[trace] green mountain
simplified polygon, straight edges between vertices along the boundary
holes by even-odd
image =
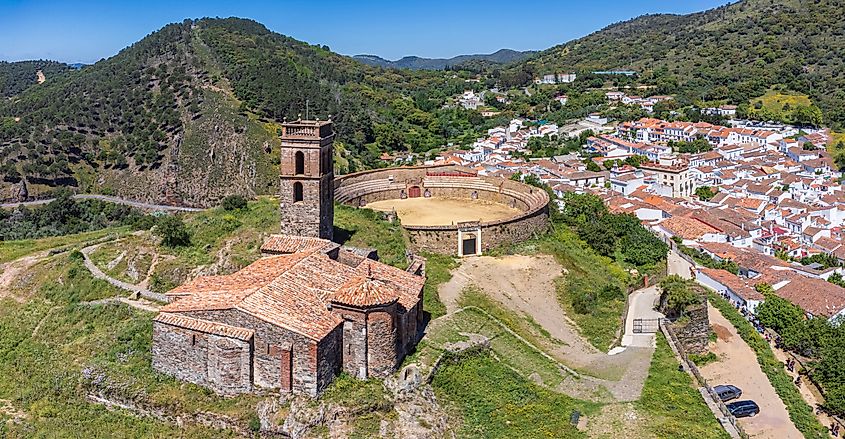
[[[744,103],[763,94],[772,86],[807,94],[824,111],[827,122],[841,128],[845,123],[845,58],[845,4],[839,0],[744,0],[703,12],[686,15],[648,15],[612,25],[585,37],[548,49],[502,73],[504,78],[522,81],[535,75],[557,71],[574,71],[585,73],[598,70],[629,69],[638,71],[640,80],[657,86],[656,93],[677,93],[689,100],[726,101]]]
[[[536,52],[532,51],[518,51],[510,49],[501,49],[493,53],[487,54],[461,55],[450,58],[426,58],[414,56],[407,56],[397,60],[392,61],[373,55],[355,55],[353,58],[363,63],[379,67],[394,68],[403,68],[415,70],[442,70],[448,68],[460,66],[469,62],[478,61],[487,63],[492,65],[499,64],[506,64],[512,62],[521,60]]]
[[[35,61],[30,61],[10,62],[0,61],[0,97],[10,97],[18,94],[22,92],[32,85],[38,84],[39,78],[39,72],[44,75],[42,80],[46,80],[71,69],[72,67],[66,64],[58,62],[46,60],[39,60]]]
[[[343,172],[375,164],[380,150],[425,150],[455,140],[480,122],[476,112],[441,109],[448,96],[461,92],[466,84],[462,78],[435,72],[416,72],[378,69],[331,52],[327,47],[307,44],[273,32],[253,21],[231,18],[190,20],[162,28],[110,58],[79,70],[69,70],[40,85],[20,88],[12,98],[0,102],[0,198],[12,198],[21,179],[26,179],[30,195],[37,196],[58,186],[71,186],[80,191],[113,194],[141,200],[207,205],[230,193],[249,195],[275,193],[277,184],[278,145],[277,124],[284,118],[333,116],[338,137],[339,164]]]

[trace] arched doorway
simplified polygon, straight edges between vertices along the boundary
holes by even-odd
[[[417,198],[421,196],[421,190],[419,186],[411,186],[409,189],[408,193],[410,198]]]

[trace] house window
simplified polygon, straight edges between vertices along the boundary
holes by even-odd
[[[300,174],[304,174],[304,153],[298,150],[295,154],[295,174],[300,175]]]
[[[303,187],[302,183],[298,182],[295,182],[293,186],[293,194],[294,202],[299,202],[303,201]]]

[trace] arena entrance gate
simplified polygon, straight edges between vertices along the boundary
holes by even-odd
[[[417,198],[421,196],[421,190],[419,186],[411,186],[408,192],[409,198]]]
[[[458,249],[457,253],[459,257],[477,255],[481,255],[481,230],[480,223],[476,221],[471,222],[464,222],[458,223]]]

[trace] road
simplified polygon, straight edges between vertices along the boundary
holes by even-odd
[[[629,297],[628,312],[625,323],[624,333],[620,344],[622,349],[616,348],[610,353],[617,353],[627,347],[640,347],[655,348],[656,339],[654,333],[633,333],[633,323],[635,319],[658,319],[665,316],[654,309],[656,303],[660,296],[660,292],[657,286],[652,286],[632,292]]]
[[[711,350],[718,356],[720,360],[698,368],[710,385],[732,384],[740,388],[743,392],[740,400],[753,400],[760,406],[760,413],[754,417],[737,419],[738,424],[752,437],[785,439],[803,437],[791,421],[787,409],[758,363],[756,354],[738,334],[736,328],[714,307],[708,305],[708,313],[711,325],[717,335],[717,341]]]
[[[196,212],[206,210],[201,208],[147,203],[138,201],[124,199],[112,196],[92,194],[78,194],[71,197],[78,200],[93,199],[125,205],[143,210],[162,211]],[[21,205],[28,206],[35,206],[47,204],[55,199],[54,198],[22,202],[12,203],[4,203],[0,204],[0,208],[14,208]]]

